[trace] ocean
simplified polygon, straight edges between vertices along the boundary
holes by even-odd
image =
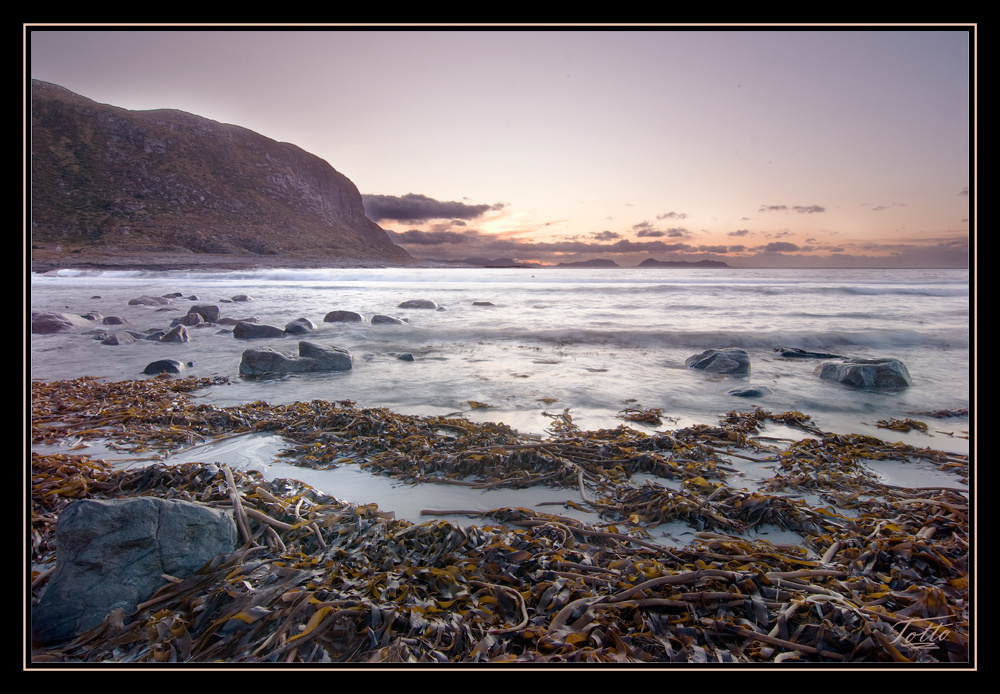
[[[142,379],[145,365],[163,358],[191,364],[183,375],[228,377],[228,382],[199,393],[200,401],[226,406],[262,400],[274,404],[316,400],[350,400],[360,407],[384,407],[401,414],[461,416],[475,422],[503,422],[527,434],[545,435],[559,416],[586,431],[628,425],[647,431],[668,430],[700,423],[715,424],[727,411],[757,408],[805,413],[822,431],[865,434],[959,454],[969,453],[969,418],[928,419],[928,412],[970,408],[970,279],[968,270],[452,268],[280,269],[233,271],[61,271],[30,275],[30,311],[119,316],[132,325],[93,326],[110,330],[165,328],[195,303],[219,305],[223,318],[254,318],[278,327],[305,317],[317,326],[309,335],[243,340],[221,325],[189,327],[189,343],[138,342],[114,346],[101,344],[85,331],[30,336],[29,365],[31,380],[57,381],[90,374],[111,380]],[[848,357],[894,357],[904,362],[914,383],[901,391],[863,391],[820,379],[814,371],[822,359],[783,358],[778,348],[793,348]],[[350,371],[247,379],[238,374],[242,354],[249,347],[266,347],[295,355],[300,338],[349,350],[355,363]],[[686,367],[684,360],[707,349],[744,347],[752,359],[749,377],[719,376]],[[929,433],[888,431],[875,423],[892,418],[928,421]],[[663,422],[658,428],[622,420],[624,410],[660,409]],[[358,323],[326,323],[323,316],[334,310],[355,311],[367,319]],[[167,306],[128,305],[130,298],[181,293]],[[755,399],[734,396],[730,391],[745,385],[766,386],[771,392]],[[433,301],[438,309],[401,309],[400,303],[416,299]],[[371,324],[374,313],[406,319],[398,325]],[[247,464],[267,468],[272,463],[251,458],[265,453],[243,451]],[[248,295],[251,301],[230,301],[237,295]]]

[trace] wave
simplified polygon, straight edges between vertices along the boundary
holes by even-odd
[[[642,349],[669,348],[705,349],[731,347],[750,349],[796,348],[818,351],[833,351],[854,348],[889,349],[915,348],[936,349],[969,349],[969,335],[960,331],[924,332],[905,330],[836,331],[780,330],[750,332],[734,330],[696,331],[572,328],[527,329],[515,328],[494,329],[480,328],[425,329],[409,325],[396,327],[382,334],[385,338],[456,344],[514,343],[580,347]]]

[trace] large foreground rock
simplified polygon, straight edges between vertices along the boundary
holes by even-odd
[[[819,365],[815,371],[822,379],[838,382],[850,386],[867,389],[894,389],[907,387],[913,384],[905,364],[895,358],[852,358],[840,363],[832,362]]]
[[[56,526],[57,566],[32,616],[33,634],[42,643],[65,640],[98,626],[112,610],[122,608],[127,615],[167,582],[162,573],[179,578],[190,576],[216,556],[234,551],[238,541],[237,528],[231,512],[180,500],[167,500],[149,497],[108,500],[79,500],[69,505],[60,515]]]
[[[299,356],[293,356],[267,348],[248,349],[243,352],[239,372],[242,376],[256,376],[272,374],[341,371],[353,368],[353,356],[346,350],[330,346],[324,346],[301,340],[298,344]]]
[[[724,349],[710,349],[700,354],[692,356],[685,360],[685,365],[691,368],[703,370],[712,373],[735,375],[749,375],[751,366],[749,355],[746,350],[739,348],[726,348]]]

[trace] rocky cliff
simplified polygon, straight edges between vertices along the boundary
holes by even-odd
[[[133,111],[98,103],[53,84],[32,80],[30,111],[30,233],[33,268],[58,265],[183,266],[200,265],[309,265],[413,262],[408,253],[392,243],[385,231],[365,216],[361,196],[355,185],[327,162],[291,144],[277,142],[252,131],[175,110]]]

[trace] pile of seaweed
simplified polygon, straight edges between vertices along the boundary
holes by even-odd
[[[969,502],[960,490],[945,487],[910,489],[881,484],[862,463],[870,459],[926,460],[968,481],[968,457],[865,437],[819,432],[802,413],[731,412],[716,425],[645,433],[626,426],[593,432],[578,431],[567,412],[555,416],[548,438],[524,436],[504,425],[473,423],[459,417],[413,417],[326,400],[275,406],[260,402],[224,408],[198,402],[197,393],[224,380],[160,378],[113,383],[91,378],[32,384],[32,441],[64,446],[68,452],[31,454],[31,604],[35,605],[55,561],[54,527],[60,511],[75,499],[150,495],[232,508],[244,544],[189,577],[168,582],[132,614],[111,613],[102,625],[65,643],[33,647],[32,663],[535,663],[968,663],[970,659]],[[486,487],[562,486],[600,521],[591,524],[529,508],[433,511],[476,516],[476,524],[465,528],[442,519],[413,525],[369,505],[349,505],[292,479],[271,480],[210,462],[170,465],[169,454],[229,437],[263,432],[279,435],[290,443],[284,454],[294,464],[322,468],[349,462],[412,484],[431,481]],[[777,473],[757,492],[729,485],[733,457],[773,464]],[[89,439],[148,457],[146,466],[125,469],[73,452]],[[690,525],[694,540],[682,548],[659,541],[655,526],[672,521]],[[764,524],[798,532],[801,544],[775,544],[754,534]],[[769,421],[800,428],[805,438],[778,440],[760,433]]]

